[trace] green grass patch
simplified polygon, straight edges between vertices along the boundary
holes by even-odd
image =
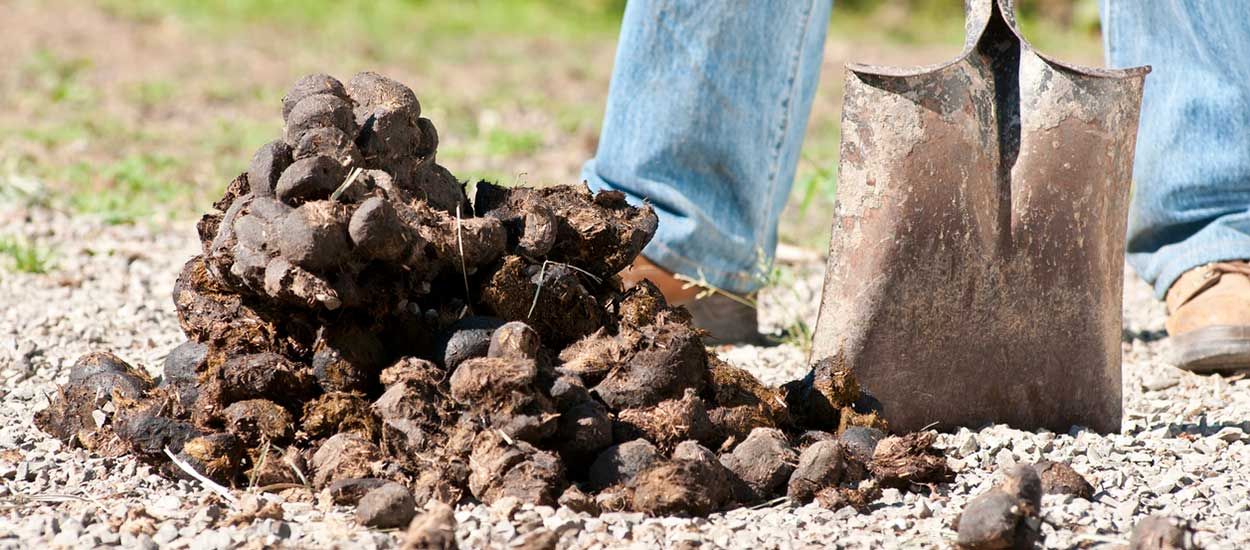
[[[29,57],[22,67],[22,75],[27,84],[27,90],[36,92],[51,103],[78,102],[89,102],[95,98],[93,91],[82,82],[83,74],[93,66],[90,60],[84,57],[67,57],[54,50],[47,48],[40,48]]]
[[[196,0],[96,0],[115,15],[138,20],[153,20],[170,16],[200,26],[206,30],[229,33],[238,31],[240,25],[259,24],[280,26],[295,35],[306,35],[326,47],[340,47],[344,44],[367,44],[366,55],[380,59],[407,56],[429,56],[429,48],[437,44],[443,52],[449,39],[460,45],[470,45],[465,37],[542,37],[561,40],[579,40],[615,33],[625,0],[303,0],[296,2],[281,0],[222,0],[211,2]],[[489,45],[474,48],[478,53],[491,52]]]
[[[538,133],[529,131],[515,132],[499,128],[495,128],[486,133],[484,143],[486,153],[491,156],[504,156],[525,155],[537,152],[543,143],[542,137]]]
[[[101,113],[94,113],[88,110],[63,111],[67,118],[45,121],[41,124],[35,124],[12,129],[18,135],[26,141],[35,143],[47,149],[54,150],[80,145],[98,140],[107,140],[117,143],[131,142],[144,138],[142,131],[133,130],[120,120]]]
[[[176,84],[167,80],[148,80],[131,84],[125,91],[125,97],[131,102],[145,109],[150,109],[161,105],[173,99],[178,90]]]
[[[46,273],[50,268],[53,254],[51,250],[32,243],[27,240],[9,236],[0,236],[0,255],[8,257],[12,268],[19,272],[37,274]]]
[[[132,223],[138,220],[151,218],[157,210],[166,210],[187,199],[187,183],[178,181],[175,175],[177,164],[173,158],[152,154],[136,154],[125,157],[114,163],[102,166],[78,161],[67,168],[65,176],[72,189],[67,199],[74,210],[82,213],[101,216],[106,223],[115,224]]]

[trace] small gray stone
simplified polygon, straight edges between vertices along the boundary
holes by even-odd
[[[356,520],[362,525],[379,528],[406,527],[415,515],[415,501],[410,491],[402,485],[392,482],[371,490],[362,497],[357,505],[356,512]]]

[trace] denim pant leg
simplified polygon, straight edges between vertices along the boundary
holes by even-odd
[[[778,221],[791,187],[819,73],[832,0],[631,0],[626,7],[599,145],[595,158],[585,164],[582,175],[592,189],[613,189],[623,191],[632,203],[650,202],[659,216],[659,230],[644,252],[648,259],[672,271],[705,280],[726,291],[745,293],[759,287],[759,265],[770,262],[776,245]]]
[[[1102,0],[1104,36],[1110,66],[1120,67],[1152,64],[1153,71],[1146,80],[1135,165],[1135,187],[1130,214],[1127,243],[1128,261],[1142,278],[1153,285],[1160,298],[1183,272],[1208,262],[1250,258],[1250,2],[1222,0]]]

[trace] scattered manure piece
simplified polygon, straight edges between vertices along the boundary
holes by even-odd
[[[850,406],[843,406],[839,414],[838,433],[842,433],[849,429],[856,428],[871,428],[883,431],[888,431],[888,423],[882,418],[880,409],[871,405],[876,401],[865,393],[861,393],[860,399]]]
[[[854,426],[847,429],[840,434],[837,439],[844,446],[846,463],[845,479],[859,481],[868,476],[868,467],[872,462],[875,451],[880,441],[886,437],[885,432],[875,428]]]
[[[218,373],[221,381],[221,391],[225,400],[231,402],[249,399],[268,398],[284,405],[294,405],[312,393],[313,381],[306,366],[292,361],[279,353],[268,353],[234,355],[229,357]]]
[[[954,478],[954,473],[948,465],[945,458],[931,445],[937,438],[936,432],[926,431],[897,436],[886,437],[877,444],[868,470],[884,487],[907,488],[915,484],[947,483]]]
[[[617,433],[616,439],[622,441],[639,438],[644,438],[655,443],[662,450],[670,450],[680,442],[688,440],[694,440],[709,446],[717,446],[720,442],[717,432],[710,419],[703,400],[699,398],[694,390],[687,389],[681,399],[666,400],[653,407],[620,411],[617,415],[617,422],[614,428]]]
[[[623,193],[612,191],[593,193],[584,185],[572,186],[554,186],[528,191],[539,195],[557,219],[556,242],[548,256],[551,260],[576,266],[601,278],[611,277],[631,264],[654,234],[658,225],[658,218],[650,206],[635,207],[628,204]]]
[[[472,407],[477,406],[490,407],[510,399],[515,392],[532,393],[537,370],[533,360],[504,358],[483,357],[464,361],[456,368],[450,379],[450,389],[452,397],[462,405]]]
[[[655,323],[662,312],[668,310],[668,304],[657,286],[647,279],[643,279],[627,290],[617,302],[617,313],[619,317],[620,323],[633,327],[641,327]]]
[[[191,465],[196,471],[221,484],[229,485],[239,475],[246,456],[244,445],[234,434],[222,432],[203,435],[186,440],[178,454],[179,458]]]
[[[594,284],[594,276],[568,264],[545,262],[535,264],[519,256],[511,255],[505,257],[499,268],[484,281],[479,293],[482,305],[495,315],[509,321],[523,321],[538,331],[544,341],[561,347],[586,336],[603,326],[605,312],[584,279]]]
[[[367,393],[375,389],[379,371],[390,362],[385,347],[378,337],[366,327],[355,323],[337,323],[323,328],[315,344],[312,362],[313,372],[321,388],[328,392],[356,392]]]
[[[388,387],[398,383],[411,383],[430,387],[437,386],[446,373],[431,361],[415,357],[404,357],[382,371],[379,376],[379,381],[383,386]]]
[[[358,502],[356,508],[356,519],[359,524],[370,527],[383,528],[394,528],[407,526],[412,520],[415,515],[415,503],[411,492],[401,484],[393,482],[389,482],[367,492]]]
[[[342,262],[350,247],[347,227],[349,219],[347,209],[341,205],[327,200],[316,200],[301,205],[282,218],[277,225],[276,246],[282,257],[293,265],[315,272],[329,270]],[[334,181],[328,191],[324,191],[327,197],[339,181]],[[288,173],[300,166],[301,160],[288,169]],[[281,199],[282,189],[280,181],[279,194]]]
[[[262,446],[254,449],[250,456],[251,468],[245,473],[248,483],[253,487],[264,487],[273,485],[302,484],[302,480],[291,466],[288,455],[275,446]]]
[[[268,143],[257,150],[252,159],[247,174],[247,180],[250,192],[256,196],[271,197],[275,195],[275,188],[281,176],[294,160],[292,148],[281,140]]]
[[[311,74],[302,77],[296,81],[282,99],[283,107],[282,111],[283,119],[288,119],[292,110],[301,100],[312,95],[328,94],[347,100],[347,93],[342,83],[333,77],[325,74]]]
[[[381,433],[380,421],[369,403],[360,394],[343,392],[329,392],[305,403],[300,421],[300,428],[302,437],[312,440],[327,438],[335,434],[350,432],[355,433],[368,440],[377,440]]]
[[[144,372],[133,367],[112,353],[104,352],[94,352],[83,356],[71,367],[67,386],[93,390],[105,396],[115,395],[127,399],[137,399],[154,386],[152,379]]]
[[[348,225],[348,233],[356,253],[365,259],[389,262],[395,262],[405,258],[411,248],[420,244],[418,235],[400,222],[394,206],[390,202],[379,196],[372,196],[360,203],[352,215]]]
[[[570,485],[558,499],[558,504],[575,512],[588,514],[594,516],[599,515],[600,511],[595,499],[574,485]]]
[[[869,479],[861,481],[858,485],[853,487],[841,486],[830,486],[818,492],[815,497],[815,502],[824,508],[835,511],[848,506],[863,514],[869,513],[871,504],[881,497],[881,488],[875,480]]]
[[[412,521],[401,546],[402,550],[455,550],[459,548],[455,536],[457,523],[455,519],[454,509],[446,504],[439,503],[434,505],[426,512]]]
[[[166,358],[163,367],[163,373],[160,386],[171,390],[178,396],[178,405],[183,411],[188,411],[193,407],[198,395],[199,374],[207,369],[207,346],[199,342],[187,341],[172,350]]]
[[[632,356],[625,365],[615,368],[592,390],[610,407],[617,409],[648,407],[657,405],[664,400],[681,398],[687,389],[701,391],[705,383],[708,360],[700,335],[688,326],[672,323],[664,325],[645,327],[641,341],[642,348]]]
[[[572,405],[560,411],[556,431],[556,449],[566,458],[588,459],[613,443],[613,422],[604,404],[588,399]]]
[[[637,350],[643,335],[635,330],[624,330],[614,335],[610,334],[604,329],[600,329],[574,342],[563,349],[558,356],[562,363],[558,369],[560,372],[576,376],[583,381],[592,385],[598,383],[610,372],[625,365]]]
[[[491,335],[486,356],[493,357],[537,360],[541,344],[540,336],[530,327],[523,322],[512,321],[497,328]]]
[[[1040,477],[1044,494],[1069,494],[1079,498],[1088,500],[1092,499],[1095,490],[1088,480],[1067,464],[1062,462],[1043,461],[1033,465]]]
[[[844,448],[839,442],[832,440],[824,440],[811,444],[800,454],[798,464],[788,481],[787,495],[795,504],[804,504],[813,500],[817,492],[840,483],[844,467]]]
[[[446,329],[439,339],[435,352],[442,362],[442,367],[452,372],[462,362],[468,359],[488,356],[493,333],[505,323],[496,317],[472,316],[460,320]]]
[[[203,433],[189,422],[163,415],[159,404],[148,404],[139,406],[125,414],[120,414],[114,427],[114,433],[132,453],[142,459],[159,462],[164,460],[166,447],[176,454],[182,450],[186,442]]]
[[[744,369],[730,365],[714,355],[708,355],[708,389],[711,403],[719,407],[750,407],[766,418],[768,427],[781,427],[789,424],[789,414],[783,392],[777,388],[766,386],[750,373]]]
[[[1035,469],[1027,465],[1016,465],[1007,471],[1003,480],[996,486],[969,501],[953,526],[958,534],[956,547],[965,550],[1001,549],[1006,548],[1034,548],[1041,533],[1041,482]]]
[[[255,447],[267,442],[278,444],[286,443],[293,434],[293,418],[289,411],[274,402],[264,399],[251,399],[234,403],[225,408],[222,413],[227,430],[235,435],[249,447]]]
[[[1153,514],[1139,521],[1131,533],[1129,544],[1129,550],[1192,550],[1198,548],[1194,538],[1194,531],[1191,525],[1186,521],[1160,514]]]
[[[373,443],[354,433],[342,433],[333,436],[322,443],[312,457],[311,464],[314,474],[313,482],[316,487],[323,488],[333,481],[352,478],[372,477],[376,469],[374,463],[382,458],[380,451]]]
[[[293,147],[292,158],[297,162],[303,159],[318,157],[323,157],[331,159],[343,167],[349,169],[359,167],[363,164],[363,159],[353,140],[339,128],[331,127],[323,127],[310,130],[302,135],[299,142]]]
[[[746,405],[728,407],[718,407],[708,411],[709,419],[716,432],[716,438],[724,440],[724,445],[731,446],[746,439],[755,429],[770,428],[776,428],[777,425],[765,407]]]
[[[354,505],[368,492],[392,482],[381,478],[349,478],[335,481],[329,484],[323,491],[330,498],[333,503],[341,505]]]
[[[512,253],[531,258],[541,258],[547,255],[555,244],[557,235],[557,219],[539,196],[529,190],[516,190],[484,182],[477,185],[474,205],[480,215],[499,219],[508,231],[509,238],[508,247]]]
[[[805,448],[819,441],[834,440],[839,440],[838,436],[829,432],[817,430],[808,430],[799,434],[796,440],[796,447],[801,448]],[[871,451],[867,456],[871,457]],[[875,441],[873,446],[875,449]]]
[[[722,509],[731,499],[729,473],[710,451],[691,441],[679,445],[679,450],[674,452],[671,460],[663,462],[638,474],[634,481],[633,506],[634,510],[652,515],[703,516]]]
[[[741,502],[750,503],[763,501],[778,493],[780,488],[784,487],[793,472],[798,461],[798,455],[789,444],[781,430],[766,428],[757,428],[731,452],[721,456],[720,462],[742,482],[745,492],[736,496]]]
[[[500,436],[492,432],[482,432],[477,439],[470,458],[471,472],[468,479],[469,487],[473,495],[487,505],[506,497],[514,497],[521,501],[541,505],[554,506],[567,485],[564,466],[558,456],[552,453],[540,450],[525,442],[516,442],[510,444]]]
[[[875,428],[865,427],[852,427],[844,431],[838,436],[838,440],[844,444],[851,457],[866,465],[871,462],[878,445],[886,436],[885,432]]]
[[[349,135],[356,135],[357,126],[350,101],[336,95],[323,93],[306,96],[299,100],[291,110],[286,119],[284,138],[288,145],[295,147],[307,132],[320,128],[336,128]]]
[[[786,384],[783,388],[790,411],[802,425],[826,431],[839,431],[848,425],[869,425],[867,420],[843,423],[842,413],[860,398],[860,389],[850,372],[837,357],[823,359],[815,363],[805,378]]]
[[[638,439],[609,447],[601,453],[590,466],[588,478],[593,487],[604,488],[616,485],[629,485],[638,474],[654,465],[660,458],[655,446],[646,440]]]

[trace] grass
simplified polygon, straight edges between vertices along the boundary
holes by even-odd
[[[186,194],[172,173],[177,162],[171,158],[148,154],[137,154],[123,158],[112,164],[99,166],[84,162],[73,163],[67,170],[67,178],[74,189],[69,195],[69,204],[78,212],[100,216],[105,222],[113,224],[130,223],[143,219],[152,219],[156,214],[157,209],[177,204]]]
[[[143,81],[129,85],[126,89],[126,98],[144,110],[148,110],[166,103],[174,99],[178,90],[175,83],[169,80],[158,79]]]
[[[93,91],[82,83],[81,76],[93,66],[89,58],[83,57],[66,57],[54,50],[45,47],[35,51],[22,68],[25,78],[31,90],[41,94],[52,104],[67,102],[83,102],[93,100]]]
[[[536,132],[525,131],[521,132],[514,132],[496,128],[486,133],[485,142],[485,147],[487,155],[500,155],[505,156],[531,154],[537,152],[543,143],[541,135]]]
[[[53,254],[51,250],[31,243],[27,240],[9,236],[0,236],[0,255],[8,257],[13,269],[19,272],[35,274],[47,273],[51,266],[51,261]]]
[[[322,46],[333,49],[365,39],[369,45],[366,56],[372,60],[383,61],[400,57],[418,57],[436,46],[441,50],[449,45],[472,46],[464,37],[482,38],[506,36],[541,37],[562,41],[597,39],[614,32],[624,0],[537,0],[515,1],[478,0],[439,1],[425,0],[303,0],[296,2],[281,0],[219,0],[211,3],[198,0],[100,0],[101,4],[116,15],[139,20],[155,20],[165,17],[174,17],[219,35],[233,35],[240,27],[277,25],[290,29],[314,29]]]

